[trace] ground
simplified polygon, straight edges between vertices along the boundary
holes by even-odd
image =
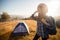
[[[0,22],[0,40],[10,40],[8,39],[13,40],[32,40],[34,38],[36,31],[36,21],[32,20],[12,20],[12,21]],[[28,25],[30,32],[30,34],[25,36],[18,36],[10,37],[11,33],[14,29],[17,23],[19,22],[22,21],[26,22],[27,26]],[[57,28],[57,34],[55,35],[49,35],[49,39],[47,40],[60,40],[60,29]],[[41,38],[38,39],[41,40]]]

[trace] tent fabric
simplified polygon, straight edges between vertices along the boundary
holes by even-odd
[[[19,22],[16,26],[13,32],[13,35],[24,35],[29,34],[29,30],[27,24],[24,22]]]

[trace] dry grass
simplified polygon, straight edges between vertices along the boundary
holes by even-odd
[[[9,40],[9,38],[12,40],[32,40],[35,34],[36,28],[36,21],[32,20],[13,20],[15,21],[4,22],[0,22],[0,40]],[[10,37],[11,32],[13,31],[16,25],[19,21],[25,21],[28,26],[30,30],[30,35],[22,36],[20,36]],[[57,29],[57,34],[52,36],[50,35],[49,34],[49,39],[47,40],[60,40],[60,29]],[[41,40],[41,38],[38,39]]]

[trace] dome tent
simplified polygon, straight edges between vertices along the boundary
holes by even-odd
[[[14,29],[12,33],[12,35],[28,35],[30,33],[29,30],[29,29],[26,23],[22,21],[23,22],[19,22]]]

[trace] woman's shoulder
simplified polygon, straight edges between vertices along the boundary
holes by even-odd
[[[51,16],[47,16],[47,20],[54,22],[56,20]]]
[[[51,16],[48,17],[52,20],[53,20],[55,19]]]
[[[51,19],[55,19],[51,16],[46,16],[46,18]]]

